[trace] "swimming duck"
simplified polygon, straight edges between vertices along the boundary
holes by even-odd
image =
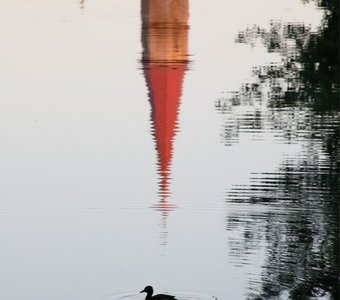
[[[159,294],[152,296],[154,291],[153,290],[152,286],[147,286],[139,293],[147,293],[145,300],[176,300],[174,296],[169,295]]]

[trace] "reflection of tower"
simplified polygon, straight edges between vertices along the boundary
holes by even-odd
[[[85,0],[80,0],[80,8],[83,9],[85,8]]]
[[[143,54],[142,60],[145,76],[149,91],[149,98],[152,109],[151,115],[158,157],[158,172],[160,177],[159,188],[160,201],[152,207],[162,212],[162,221],[164,244],[166,237],[166,224],[168,212],[174,208],[174,205],[169,204],[167,199],[170,194],[169,185],[171,178],[170,170],[173,151],[173,142],[175,134],[178,129],[178,115],[183,79],[188,63],[188,0],[142,0],[142,32]]]

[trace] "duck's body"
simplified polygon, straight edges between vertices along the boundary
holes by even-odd
[[[148,297],[147,295],[145,299],[147,300],[151,299],[149,300],[175,300],[175,297],[170,295],[161,294],[157,294],[157,295],[152,296],[148,298]]]
[[[175,300],[175,297],[171,295],[159,294],[153,296],[153,288],[150,286],[146,286],[144,290],[139,293],[143,293],[143,292],[147,293],[145,300]]]

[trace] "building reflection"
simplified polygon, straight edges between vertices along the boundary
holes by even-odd
[[[189,25],[188,27],[189,5],[188,0],[142,0],[141,6],[142,22],[142,43],[143,47],[142,60],[142,64],[145,78],[149,92],[149,99],[151,106],[151,119],[153,132],[158,158],[159,189],[158,193],[160,197],[158,202],[152,206],[156,210],[161,211],[162,215],[162,244],[166,244],[167,234],[167,219],[169,211],[173,210],[175,206],[169,203],[168,199],[170,195],[171,169],[173,150],[173,144],[176,133],[179,129],[178,124],[178,115],[182,90],[183,79],[188,65],[188,37]]]
[[[80,8],[83,9],[85,8],[85,0],[80,0]]]

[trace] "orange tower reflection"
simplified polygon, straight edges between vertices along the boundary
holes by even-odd
[[[80,8],[83,9],[85,8],[85,0],[80,0]]]
[[[188,64],[188,18],[189,14],[188,9],[188,0],[142,0],[142,35],[143,53],[142,60],[145,77],[149,91],[149,99],[151,104],[152,112],[151,117],[153,125],[154,135],[158,156],[159,189],[160,201],[152,207],[162,212],[163,244],[166,243],[166,238],[167,234],[166,227],[168,212],[172,210],[175,206],[168,203],[168,198],[170,194],[169,186],[171,178],[171,164],[173,152],[173,143],[175,135],[178,130],[178,114],[182,89],[183,78]]]

